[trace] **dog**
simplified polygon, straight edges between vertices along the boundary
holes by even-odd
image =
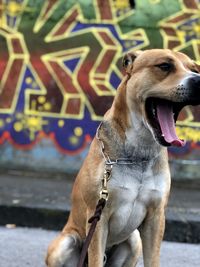
[[[99,194],[102,189],[102,180],[106,166],[111,165],[111,176],[107,184],[109,196],[101,217],[98,223],[88,250],[88,267],[135,267],[142,250],[143,252],[144,267],[159,267],[160,249],[165,227],[165,210],[168,200],[170,189],[170,174],[168,163],[167,146],[183,147],[186,142],[178,137],[175,130],[175,123],[179,113],[185,105],[200,105],[200,67],[185,54],[165,49],[153,49],[149,50],[128,53],[123,57],[124,76],[119,86],[111,108],[107,111],[94,139],[91,144],[89,152],[75,181],[72,193],[72,209],[67,223],[61,233],[49,246],[46,261],[47,267],[76,267],[80,256],[80,252],[90,226],[88,220],[94,213],[99,198]],[[108,256],[105,264],[105,255],[108,251]]]

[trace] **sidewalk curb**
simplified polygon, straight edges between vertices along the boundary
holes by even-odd
[[[41,228],[49,230],[61,230],[66,222],[69,215],[69,211],[57,210],[48,209],[44,208],[20,207],[12,206],[0,205],[0,225],[12,224],[23,227]]]
[[[17,226],[28,227],[41,228],[51,230],[61,230],[66,223],[67,219],[69,215],[69,210],[57,210],[41,208],[8,206],[4,205],[0,205],[0,225],[13,224]],[[200,243],[200,220],[195,220],[190,216],[184,217],[187,219],[179,220],[168,210],[166,216],[166,227],[165,231],[164,240],[168,241],[172,241],[190,243]]]

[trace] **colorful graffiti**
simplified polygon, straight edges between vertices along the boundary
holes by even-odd
[[[51,138],[61,152],[68,153],[78,153],[94,135],[97,126],[106,110],[110,107],[117,87],[122,77],[121,59],[124,53],[131,49],[137,50],[153,47],[163,47],[185,52],[200,63],[200,18],[199,13],[200,1],[190,0],[161,0],[126,1],[114,0],[89,0],[81,1],[49,0],[44,1],[36,0],[0,0],[0,145],[7,140],[17,148],[22,149],[27,149],[32,147],[43,138]],[[182,137],[188,139],[188,144],[185,149],[189,150],[192,144],[198,146],[200,139],[200,113],[197,109],[186,108],[178,124],[177,130]]]

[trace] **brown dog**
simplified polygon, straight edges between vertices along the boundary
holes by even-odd
[[[181,109],[186,105],[195,105],[200,104],[200,82],[199,67],[192,60],[182,53],[159,49],[135,53],[128,53],[124,58],[123,62],[126,70],[126,74],[119,87],[111,109],[107,112],[101,125],[98,130],[97,136],[93,141],[88,155],[75,181],[72,194],[72,209],[68,221],[61,234],[50,244],[46,262],[49,267],[76,267],[79,258],[82,245],[89,228],[88,220],[93,214],[99,198],[99,194],[102,189],[102,180],[106,166],[110,167],[111,177],[107,184],[109,196],[100,221],[98,223],[88,251],[88,267],[132,267],[136,265],[142,246],[145,267],[159,267],[159,253],[165,225],[165,208],[167,204],[170,188],[170,177],[166,147],[171,145],[178,146],[184,146],[184,141],[179,139],[175,131],[175,122]],[[104,263],[104,254],[109,251],[106,263]]]

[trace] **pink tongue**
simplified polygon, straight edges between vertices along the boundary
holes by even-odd
[[[181,147],[185,145],[185,141],[178,138],[177,134],[176,136],[175,125],[173,115],[173,111],[172,106],[168,103],[157,104],[157,114],[159,122],[163,136],[166,142],[167,142],[174,146]]]

